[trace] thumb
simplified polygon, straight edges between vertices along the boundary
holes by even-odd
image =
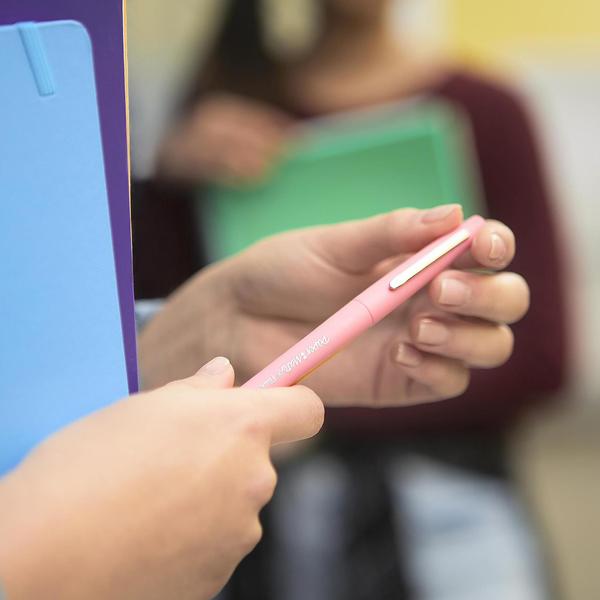
[[[314,230],[314,245],[318,250],[320,255],[333,266],[348,273],[357,274],[366,273],[381,261],[398,255],[417,251],[435,239],[457,227],[462,222],[462,208],[456,204],[438,206],[429,210],[401,209],[362,220],[348,222],[327,227],[321,227]]]
[[[235,377],[234,370],[229,360],[224,357],[220,356],[213,359],[201,367],[197,373],[187,379],[186,383],[198,389],[223,389],[233,387]]]

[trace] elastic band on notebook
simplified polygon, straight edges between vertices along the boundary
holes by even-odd
[[[49,96],[55,94],[55,87],[53,77],[36,23],[22,23],[17,25],[23,45],[25,49],[38,91],[41,96]]]

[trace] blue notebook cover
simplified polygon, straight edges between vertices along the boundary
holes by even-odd
[[[127,104],[127,89],[125,75],[125,8],[123,0],[0,0],[0,25],[12,25],[16,23],[32,21],[38,22],[72,20],[82,23],[87,30],[92,42],[97,96],[104,157],[104,163],[111,219],[112,233],[120,300],[121,318],[128,372],[129,390],[132,394],[138,389],[132,258],[128,148]]]
[[[74,21],[51,22],[0,27],[0,245],[0,313],[2,320],[0,339],[0,474],[15,465],[32,446],[60,427],[127,394],[128,386],[97,103],[91,44],[84,26]]]

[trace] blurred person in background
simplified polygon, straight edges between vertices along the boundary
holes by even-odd
[[[527,534],[527,524],[513,493],[505,454],[506,434],[525,411],[560,387],[565,375],[567,345],[559,248],[556,241],[547,186],[527,113],[516,94],[504,85],[439,60],[423,60],[405,49],[390,28],[390,0],[321,0],[319,32],[302,57],[290,61],[277,56],[266,42],[259,1],[231,0],[207,60],[199,67],[177,122],[161,146],[156,181],[134,189],[133,217],[137,297],[164,297],[200,268],[201,227],[194,208],[204,184],[219,183],[242,185],[266,178],[284,152],[290,127],[305,119],[417,96],[439,99],[457,107],[470,121],[487,215],[504,222],[514,230],[520,247],[512,267],[530,282],[532,307],[527,317],[514,328],[516,343],[512,359],[500,369],[476,371],[466,394],[445,403],[379,411],[364,409],[328,409],[326,424],[328,439],[288,465],[272,513],[267,515],[265,544],[240,569],[229,591],[231,597],[339,598],[436,597],[436,586],[423,582],[426,573],[465,593],[454,597],[542,597]],[[447,335],[443,321],[427,318],[419,325],[417,350],[434,352],[444,347]],[[489,515],[515,536],[498,543],[498,531],[485,520]],[[447,297],[448,305],[459,305],[466,290],[457,288]],[[443,512],[442,502],[461,504],[464,512]],[[440,566],[435,544],[439,541],[446,566]],[[458,490],[452,498],[443,497],[448,490]],[[411,359],[408,352],[399,361]]]

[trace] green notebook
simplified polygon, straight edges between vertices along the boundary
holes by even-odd
[[[269,179],[259,185],[243,188],[214,187],[209,190],[207,200],[202,207],[202,221],[210,257],[216,260],[238,252],[263,237],[289,229],[361,218],[403,207],[426,208],[449,202],[461,203],[467,216],[482,211],[468,126],[460,114],[444,103],[427,101],[354,112],[316,120],[301,127],[293,143]]]

